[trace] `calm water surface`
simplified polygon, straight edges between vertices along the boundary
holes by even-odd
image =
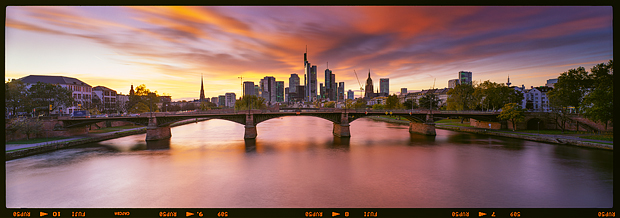
[[[332,134],[332,123],[316,117],[283,117],[258,124],[258,137],[254,140],[243,140],[244,126],[229,121],[212,120],[171,128],[173,137],[169,140],[145,143],[145,134],[125,137],[6,162],[6,207],[11,208],[172,208],[177,207],[190,208],[337,207],[459,208],[475,207],[552,208],[613,207],[613,152],[607,151],[448,131],[437,129],[437,137],[431,137],[408,133],[408,126],[361,119],[351,122],[351,139],[336,138]]]

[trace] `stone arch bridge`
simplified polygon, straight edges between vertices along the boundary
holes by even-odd
[[[124,121],[134,123],[140,125],[147,126],[147,131],[146,140],[153,140],[166,139],[171,137],[170,126],[173,123],[184,120],[201,118],[214,119],[221,119],[231,121],[245,126],[245,131],[244,138],[249,139],[257,137],[256,125],[267,120],[287,116],[313,116],[328,120],[333,123],[333,135],[340,137],[351,137],[349,129],[350,123],[357,119],[368,116],[387,115],[399,116],[410,121],[410,127],[408,131],[428,135],[435,135],[435,125],[434,121],[438,119],[458,116],[493,122],[499,122],[497,116],[500,112],[460,111],[440,111],[418,110],[347,110],[343,109],[319,110],[311,110],[296,109],[298,110],[274,111],[263,111],[259,110],[245,111],[240,111],[229,113],[192,113],[176,114],[156,113],[149,115],[148,113],[138,117],[117,117],[95,118],[80,118],[66,119],[62,120],[63,128],[69,128],[83,126],[105,121]]]

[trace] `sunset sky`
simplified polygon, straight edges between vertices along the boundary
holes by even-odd
[[[354,71],[363,85],[370,69],[375,88],[379,86],[379,78],[390,78],[390,93],[398,93],[402,87],[412,90],[429,89],[436,78],[435,88],[446,88],[448,80],[458,78],[457,73],[462,70],[473,72],[473,80],[505,83],[508,74],[513,85],[538,86],[544,85],[547,79],[557,78],[564,71],[581,66],[589,70],[593,65],[613,59],[612,6],[547,7],[399,6],[294,6],[122,7],[110,6],[74,7],[8,6],[6,10],[5,37],[5,81],[31,75],[57,75],[77,78],[93,86],[105,86],[127,95],[131,85],[145,84],[150,90],[171,95],[173,100],[190,100],[199,98],[200,76],[204,75],[206,97],[214,97],[229,92],[241,93],[240,75],[246,81],[254,81],[256,85],[264,76],[273,76],[287,87],[290,74],[297,73],[303,82],[303,55],[307,44],[309,62],[318,67],[318,83],[323,83],[326,63],[336,76],[336,82],[345,82],[345,90],[360,90]]]

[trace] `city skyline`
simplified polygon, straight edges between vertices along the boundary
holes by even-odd
[[[459,71],[473,72],[473,81],[486,80],[503,83],[509,74],[514,85],[541,86],[569,69],[582,66],[588,69],[597,64],[613,59],[612,22],[612,8],[608,6],[558,7],[490,7],[403,6],[389,7],[350,6],[200,7],[73,7],[9,6],[6,10],[5,37],[5,81],[31,75],[57,75],[77,78],[95,86],[105,86],[125,94],[129,92],[130,85],[144,84],[151,90],[170,94],[175,101],[199,99],[200,77],[204,73],[205,98],[233,92],[241,96],[241,86],[238,77],[257,83],[265,76],[272,76],[289,86],[288,79],[291,74],[304,75],[303,56],[307,45],[309,62],[317,66],[317,72],[324,72],[327,63],[340,82],[345,82],[345,90],[360,90],[353,70],[357,70],[361,84],[366,79],[364,71],[371,69],[373,79],[390,78],[390,93],[398,93],[402,87],[411,90],[429,89],[436,77],[436,87],[447,87],[448,80],[455,79]],[[317,84],[326,81],[317,75]]]

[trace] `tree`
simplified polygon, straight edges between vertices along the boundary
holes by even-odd
[[[516,103],[509,103],[502,107],[502,110],[498,116],[499,119],[506,120],[510,120],[512,123],[513,127],[513,131],[515,131],[516,127],[516,122],[520,122],[524,120],[525,116],[524,111],[521,109],[519,107]]]
[[[324,107],[327,108],[335,108],[335,106],[336,102],[334,101],[329,101],[325,103],[324,102]]]
[[[593,90],[585,96],[580,106],[583,110],[584,116],[594,121],[598,121],[604,123],[606,131],[607,129],[607,125],[610,121],[613,122],[613,71],[613,60],[610,60],[607,64],[601,63],[595,66],[591,69],[593,84]]]
[[[239,100],[235,102],[235,110],[239,110],[258,109],[264,109],[267,107],[264,98],[253,95],[246,95]]]
[[[214,103],[208,102],[204,101],[206,102],[201,102],[200,105],[200,110],[205,111],[212,109],[216,107],[217,107]]]
[[[572,106],[579,111],[579,106],[582,105],[583,98],[588,89],[592,87],[593,82],[591,78],[582,66],[576,69],[571,69],[566,72],[562,73],[558,78],[558,82],[554,84],[554,89],[550,90],[547,94],[549,102],[552,107],[559,107],[564,108]]]
[[[474,95],[475,102],[480,102],[480,106],[482,109],[486,108],[494,110],[498,109],[502,107],[508,103],[520,103],[523,99],[523,95],[521,92],[511,88],[502,83],[500,84],[487,80],[480,84],[475,88]]]
[[[476,98],[474,94],[475,90],[473,85],[465,83],[467,84],[457,84],[456,87],[448,91],[447,108],[449,110],[455,110],[459,111],[466,110],[471,110],[475,109],[479,102]]]
[[[159,110],[156,103],[159,103],[159,96],[156,91],[152,92],[143,84],[142,84],[137,87],[134,95],[130,95],[127,104],[128,111],[135,111],[136,106],[143,107],[136,104],[141,103],[147,107],[147,111],[139,112],[137,113],[150,112],[158,112]],[[137,111],[143,111],[141,109]]]
[[[57,109],[58,107],[65,106],[74,105],[74,99],[72,95],[72,91],[57,85],[46,83],[38,82],[29,88],[30,97],[33,108],[39,109],[50,112],[49,105],[52,105],[52,111]]]
[[[9,131],[13,131],[14,132],[18,131],[26,135],[28,141],[30,138],[31,134],[35,134],[35,135],[41,132],[43,128],[43,123],[39,120],[35,118],[17,118],[12,120],[7,128]]]
[[[386,100],[385,107],[385,109],[390,109],[388,110],[395,109],[399,109],[403,108],[402,104],[400,103],[397,95],[393,94],[389,96],[388,96]]]
[[[418,100],[420,108],[428,109],[432,109],[434,110],[438,109],[438,105],[439,105],[441,101],[438,96],[433,93],[429,93],[425,95]]]
[[[413,109],[418,108],[418,106],[412,99],[408,99],[402,104],[405,109]]]
[[[7,109],[6,113],[10,111],[13,117],[17,117],[17,112],[24,112],[28,110],[28,105],[30,102],[28,99],[29,95],[28,94],[28,90],[23,82],[20,80],[11,79],[13,80],[5,82],[5,105]]]
[[[356,100],[353,106],[354,106],[355,109],[362,109],[367,108],[367,103],[365,99],[360,97],[361,98],[356,99]]]
[[[385,105],[383,104],[374,104],[373,106],[372,104],[372,109],[375,110],[381,110],[385,109]]]
[[[135,104],[130,108],[127,110],[131,113],[142,113],[149,112],[150,110],[148,106],[143,102],[138,102]]]

